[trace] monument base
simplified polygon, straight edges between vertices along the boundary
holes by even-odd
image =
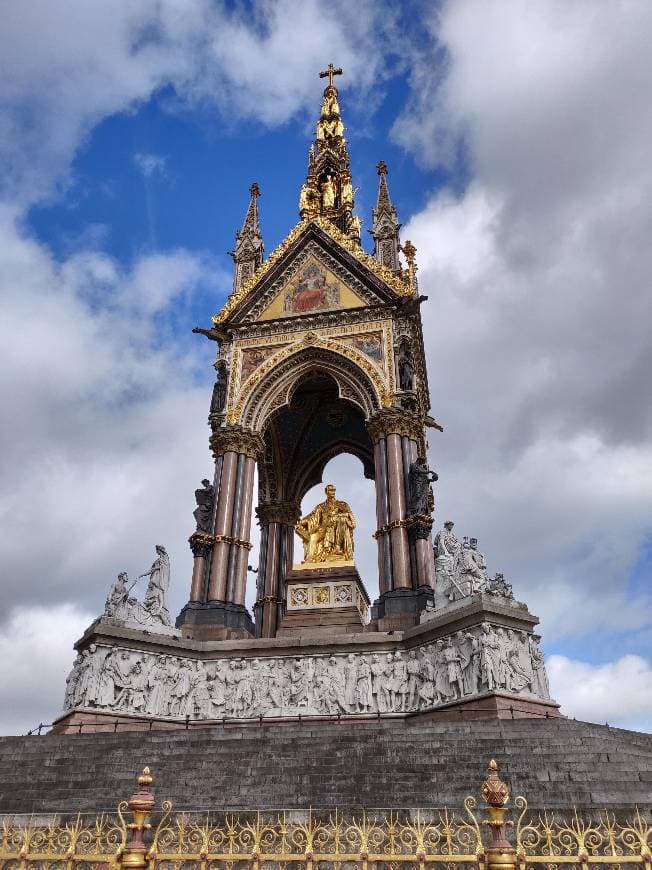
[[[76,708],[59,717],[52,725],[52,733],[62,734],[113,733],[121,732],[229,727],[257,727],[262,723],[280,725],[339,722],[343,720],[342,714],[325,714],[313,707],[297,706],[278,708],[271,707],[258,716],[242,718],[224,716],[201,720],[190,718],[158,717],[135,713],[113,713],[93,708]],[[449,721],[538,719],[565,718],[560,712],[559,704],[551,700],[505,692],[489,692],[469,698],[464,698],[436,707],[415,711],[392,711],[381,713],[348,713],[345,721],[403,720],[407,725],[422,723],[428,720]]]
[[[246,607],[229,603],[215,601],[204,604],[190,601],[182,610],[176,620],[176,625],[184,638],[201,641],[243,639],[254,637],[255,629],[252,619]]]
[[[284,637],[311,634],[330,636],[334,634],[358,633],[364,631],[368,621],[369,598],[353,561],[336,563],[295,565],[285,578],[286,590],[285,615],[277,631],[277,637]]]
[[[425,621],[404,631],[368,631],[358,607],[351,607],[352,590],[367,600],[354,567],[341,565],[324,573],[299,571],[289,576],[287,624],[276,638],[205,640],[139,631],[97,620],[75,646],[80,653],[69,679],[61,727],[71,731],[99,717],[104,722],[152,723],[165,722],[165,727],[188,727],[188,723],[313,718],[324,721],[352,717],[402,718],[413,716],[443,719],[545,717],[558,716],[556,703],[550,699],[543,658],[533,629],[538,620],[523,605],[512,600],[479,594],[431,613]],[[206,608],[187,608],[186,615],[201,615]],[[310,623],[313,613],[320,625]]]
[[[416,589],[409,588],[392,590],[383,594],[374,602],[371,612],[371,626],[377,631],[388,631],[405,630],[419,623],[421,613],[434,601],[434,590],[429,586],[423,586]]]

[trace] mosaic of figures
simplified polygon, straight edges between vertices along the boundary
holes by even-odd
[[[479,551],[477,538],[464,537],[461,543],[453,531],[454,523],[448,520],[434,538],[434,549],[436,580],[435,608],[438,609],[454,601],[480,592],[497,596],[510,600],[514,599],[512,587],[502,573],[496,573],[492,579],[487,572],[487,563],[484,555]]]
[[[242,350],[242,361],[240,375],[241,382],[244,382],[250,375],[254,371],[274,353],[286,345],[277,345],[272,347],[259,347]]]
[[[422,710],[495,689],[550,698],[544,660],[537,636],[484,623],[468,631],[462,631],[408,652],[351,653],[342,655],[213,660],[205,662],[185,658],[93,644],[79,655],[67,680],[64,708],[82,707],[163,717],[208,719],[226,717],[282,716],[406,712]]]
[[[364,333],[343,339],[344,343],[348,344],[380,365],[382,365],[383,357],[383,338],[381,333],[377,332],[373,333]]]
[[[316,261],[312,259],[300,272],[298,277],[284,290],[283,305],[284,314],[303,314],[318,311],[324,311],[334,309],[340,306],[340,284],[334,280],[330,280],[326,270]]]

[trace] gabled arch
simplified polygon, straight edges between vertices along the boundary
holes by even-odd
[[[308,346],[299,349],[269,370],[247,397],[240,418],[241,425],[259,432],[263,431],[272,413],[284,405],[289,405],[298,386],[308,377],[314,375],[324,375],[330,377],[337,385],[339,397],[356,405],[367,419],[381,407],[381,399],[377,388],[363,368],[343,354],[318,346]]]

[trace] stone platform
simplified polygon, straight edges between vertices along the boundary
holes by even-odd
[[[117,802],[133,792],[133,777],[146,763],[153,770],[157,803],[169,798],[176,809],[351,807],[447,807],[461,809],[464,796],[476,793],[490,757],[496,758],[512,795],[525,794],[531,808],[602,810],[649,813],[652,808],[652,735],[562,719],[455,722],[412,720],[353,721],[343,718],[340,723],[233,726],[159,732],[0,737],[0,813],[96,812],[115,809]]]
[[[328,632],[300,630],[273,638],[221,641],[201,641],[141,632],[98,619],[76,645],[80,654],[68,679],[63,715],[56,723],[57,731],[77,730],[78,723],[121,721],[139,728],[140,719],[182,729],[187,721],[207,724],[215,721],[307,716],[425,716],[429,718],[529,716],[559,716],[559,706],[550,698],[542,654],[532,630],[538,619],[516,601],[477,594],[434,614],[423,623],[401,632],[347,631],[331,624]]]
[[[319,634],[326,636],[345,633],[355,633],[363,631],[368,622],[369,598],[358,572],[353,562],[339,562],[328,564],[312,564],[302,563],[287,572],[285,581],[286,589],[285,613],[277,631],[277,637]]]

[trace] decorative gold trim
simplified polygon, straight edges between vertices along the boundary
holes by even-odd
[[[384,373],[363,355],[350,346],[328,338],[322,339],[315,332],[306,334],[310,340],[305,340],[305,336],[274,354],[262,363],[250,376],[240,388],[237,403],[227,412],[227,423],[234,426],[238,424],[248,398],[254,388],[273,368],[286,359],[304,349],[307,343],[311,346],[328,349],[340,354],[356,364],[368,375],[376,390],[378,399],[382,407],[389,408],[393,405],[394,396],[381,377]]]
[[[230,536],[218,534],[214,535],[214,543],[225,543],[234,545],[249,550],[253,550],[253,544],[247,541]]]
[[[395,519],[385,524],[374,532],[372,536],[375,540],[383,534],[390,532],[392,529],[401,528],[406,528],[408,524],[408,520]]]
[[[240,287],[230,295],[222,309],[211,320],[217,325],[224,322],[236,307],[242,302],[309,226],[313,223],[351,254],[373,274],[381,280],[400,297],[410,297],[415,295],[416,289],[412,270],[408,269],[398,275],[380,264],[375,258],[368,254],[355,242],[343,233],[328,219],[319,215],[307,220],[303,220],[292,228],[285,238],[270,255]]]
[[[488,819],[482,820],[473,795],[463,800],[464,813],[446,809],[380,809],[369,811],[294,809],[247,810],[240,813],[193,811],[173,812],[170,800],[161,802],[161,816],[149,846],[144,840],[155,805],[150,771],[146,767],[139,778],[137,790],[128,801],[120,802],[117,814],[90,816],[62,811],[48,820],[41,816],[3,817],[0,833],[0,865],[33,870],[47,866],[124,868],[181,867],[191,870],[247,863],[253,870],[279,870],[294,863],[308,870],[335,870],[346,864],[365,870],[378,866],[449,869],[453,867],[498,870],[535,867],[554,868],[647,868],[651,866],[652,827],[637,809],[630,818],[618,818],[610,810],[589,816],[573,810],[570,819],[546,810],[528,818],[528,801],[519,795],[514,802],[519,814],[512,846],[511,822],[507,820],[508,786],[498,778],[495,761],[482,790]],[[265,596],[254,605],[279,603],[275,596]],[[488,846],[483,841],[481,825],[489,829]]]

